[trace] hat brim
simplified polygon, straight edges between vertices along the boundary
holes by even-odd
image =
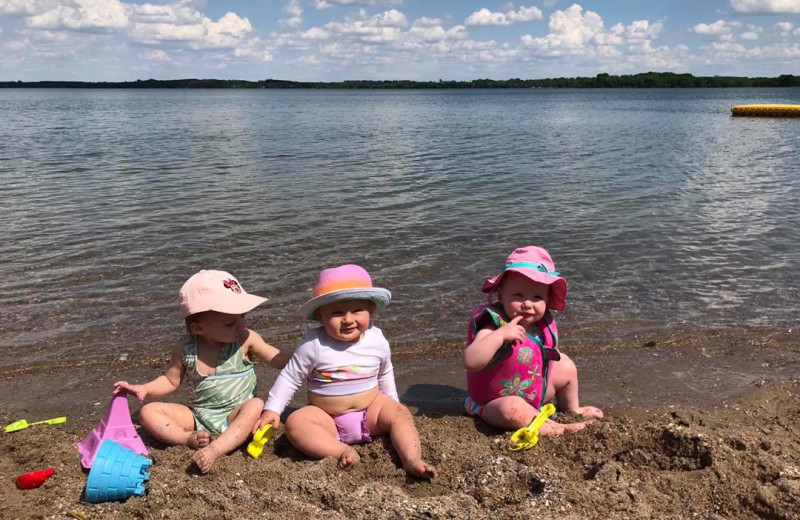
[[[202,308],[184,309],[184,316],[195,314],[202,312],[213,311],[226,314],[239,315],[249,312],[258,306],[267,301],[267,298],[262,297],[247,293],[233,295],[227,299],[217,299],[211,304],[206,305]]]
[[[313,298],[302,305],[298,310],[298,314],[312,320],[317,320],[315,313],[317,309],[327,304],[343,300],[369,300],[376,304],[376,312],[381,311],[391,300],[391,293],[387,289],[375,287],[373,288],[368,288],[346,289],[335,291]]]
[[[535,282],[544,284],[551,287],[551,292],[548,307],[558,311],[563,311],[566,305],[567,284],[564,278],[546,273],[535,269],[518,267],[508,269],[496,276],[485,281],[482,287],[483,292],[489,293],[497,289],[505,275],[510,272],[516,272]]]

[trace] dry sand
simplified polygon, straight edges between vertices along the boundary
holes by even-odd
[[[158,374],[165,359],[94,360],[84,363],[0,369],[1,420],[4,425],[21,418],[32,420],[68,414],[69,422],[59,426],[37,426],[11,434],[0,434],[0,518],[68,518],[71,511],[83,512],[90,519],[145,518],[387,519],[662,518],[743,518],[800,519],[800,338],[796,332],[750,329],[715,333],[634,337],[608,343],[571,345],[567,350],[580,367],[583,402],[603,407],[608,417],[581,433],[542,439],[532,451],[509,452],[508,433],[495,430],[462,414],[463,384],[457,344],[409,350],[395,358],[400,396],[415,414],[426,458],[437,466],[438,476],[432,483],[407,478],[386,438],[357,448],[363,461],[350,471],[339,471],[332,460],[310,461],[292,448],[280,432],[257,461],[240,450],[220,459],[210,474],[201,477],[189,463],[191,451],[184,447],[165,447],[143,434],[153,460],[146,496],[92,505],[81,501],[86,480],[74,444],[93,428],[105,410],[114,379],[143,380]],[[57,471],[39,490],[19,491],[13,483],[17,475],[50,466]],[[261,395],[265,395],[276,374],[260,367]],[[139,405],[130,399],[134,418]],[[575,420],[561,413],[559,421]]]

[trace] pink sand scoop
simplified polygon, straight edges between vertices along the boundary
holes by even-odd
[[[80,442],[75,445],[82,457],[81,464],[84,468],[91,468],[96,455],[101,445],[104,440],[111,440],[141,455],[149,455],[148,451],[133,425],[127,400],[127,394],[123,392],[112,397],[105,415],[93,430]]]

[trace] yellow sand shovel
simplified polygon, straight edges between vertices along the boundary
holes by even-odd
[[[265,444],[269,442],[273,434],[273,428],[272,424],[267,424],[253,434],[253,441],[248,445],[247,450],[248,454],[254,458],[258,458],[262,454]]]
[[[548,403],[543,407],[539,413],[534,419],[529,426],[517,430],[511,437],[510,441],[512,445],[509,449],[512,451],[526,450],[532,448],[537,444],[539,436],[539,430],[546,420],[556,412],[555,407],[552,403]]]
[[[16,421],[12,423],[5,427],[5,433],[15,432],[35,425],[46,424],[53,425],[65,423],[67,421],[67,417],[59,417],[56,418],[45,420],[29,423],[24,419]]]

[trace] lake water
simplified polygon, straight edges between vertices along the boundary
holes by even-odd
[[[199,268],[231,270],[247,290],[271,299],[248,317],[250,325],[278,346],[290,346],[305,325],[294,312],[308,298],[319,269],[351,262],[365,265],[377,285],[391,289],[394,300],[377,322],[397,346],[463,339],[469,310],[483,300],[481,281],[497,273],[512,248],[533,243],[548,248],[569,284],[568,305],[558,321],[564,331],[594,326],[623,333],[635,330],[797,325],[800,280],[800,119],[731,118],[730,106],[749,103],[800,103],[800,89],[623,90],[272,91],[199,90],[0,90],[0,366],[124,353],[149,354],[167,352],[184,330],[176,305],[180,284]]]

